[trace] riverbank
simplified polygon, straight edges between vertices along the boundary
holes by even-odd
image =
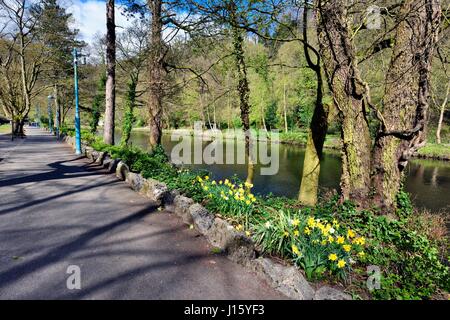
[[[429,141],[426,146],[419,149],[418,152],[413,155],[414,158],[430,159],[446,161],[450,161],[450,144],[437,144]],[[307,133],[302,131],[291,131],[289,132],[280,132],[279,137],[281,144],[303,147],[305,147],[307,142]],[[330,150],[340,150],[341,148],[340,136],[336,134],[328,134],[324,143],[324,148]],[[149,127],[141,127],[139,128],[133,128],[133,131],[148,131]],[[176,130],[170,129],[168,130],[163,130],[163,134],[170,134]],[[189,129],[183,129],[192,134],[193,134],[193,130]],[[207,141],[211,139],[210,137],[203,137]]]

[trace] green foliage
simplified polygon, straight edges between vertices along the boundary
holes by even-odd
[[[128,88],[126,97],[125,102],[125,113],[123,121],[122,131],[122,135],[120,145],[127,145],[130,138],[133,123],[135,119],[134,114],[135,103],[136,97],[136,90],[137,82],[132,80],[128,84]]]
[[[90,132],[92,133],[96,133],[102,110],[105,97],[106,75],[106,73],[102,72],[102,75],[97,85],[97,92],[94,98],[92,105],[91,114],[91,118],[89,123],[90,127]]]
[[[271,102],[266,109],[265,116],[265,120],[266,126],[268,130],[275,129],[278,122],[277,109],[277,105],[275,102]]]

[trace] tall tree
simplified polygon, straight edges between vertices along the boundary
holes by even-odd
[[[162,0],[149,0],[147,1],[151,16],[150,41],[149,70],[149,97],[148,104],[150,117],[149,121],[150,127],[150,145],[154,147],[161,144],[162,132],[163,96],[164,98],[164,84],[166,73],[164,62],[166,50],[163,39],[163,33]]]
[[[116,49],[115,18],[115,0],[107,0],[106,5],[106,25],[107,29],[106,40],[106,76],[107,74],[105,89],[105,99],[106,97],[105,105],[104,128],[104,133],[103,138],[105,143],[113,145],[114,143],[115,115],[115,78],[116,56]]]
[[[6,21],[0,30],[1,39],[0,56],[0,99],[5,113],[13,120],[14,134],[24,136],[23,128],[24,122],[30,111],[32,98],[45,88],[36,89],[36,84],[43,71],[44,66],[48,59],[46,47],[38,41],[37,24],[40,16],[37,12],[42,12],[39,7],[43,4],[39,2],[30,5],[24,0],[0,0],[0,12],[2,20]]]

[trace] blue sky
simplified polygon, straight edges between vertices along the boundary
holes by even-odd
[[[62,5],[67,8],[68,12],[72,13],[75,21],[73,26],[80,30],[79,38],[89,43],[92,43],[95,34],[98,33],[104,34],[106,31],[106,4],[105,0],[70,0],[66,1],[62,1]],[[121,10],[119,5],[116,5],[116,24],[120,33],[120,28],[126,27],[131,24],[126,17],[121,14]],[[116,3],[120,4],[120,0]]]

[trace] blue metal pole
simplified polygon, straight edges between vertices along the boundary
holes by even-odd
[[[76,48],[73,49],[74,67],[74,79],[75,101],[75,144],[76,154],[81,154],[81,141],[80,122],[79,106],[78,87],[77,64],[77,60],[78,56]]]
[[[53,133],[52,118],[51,101],[50,97],[48,97],[48,124],[50,132],[51,133]]]

